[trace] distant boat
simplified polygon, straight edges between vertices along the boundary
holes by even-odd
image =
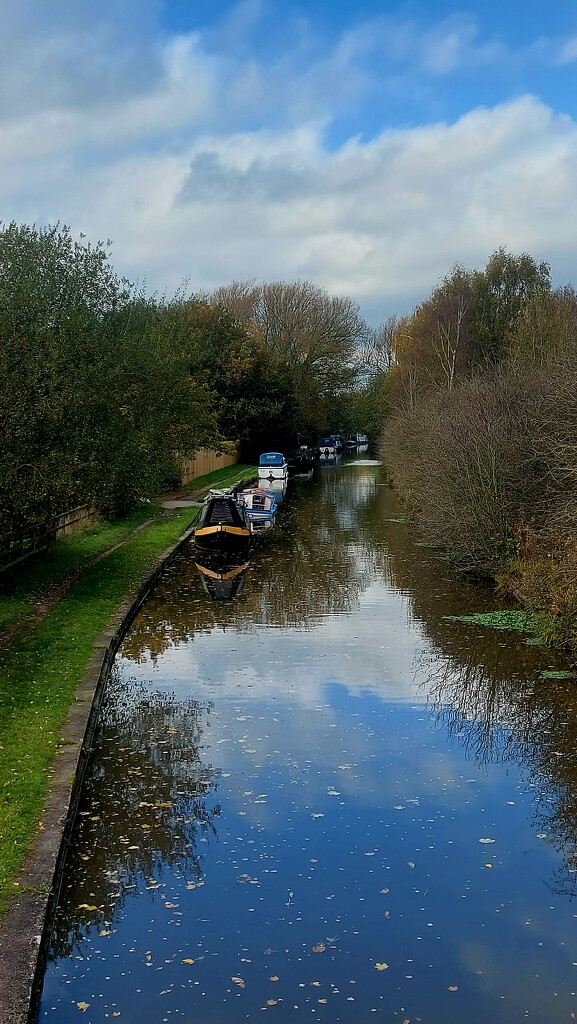
[[[335,461],[339,453],[335,439],[333,435],[319,439],[320,461],[322,462]]]
[[[207,551],[230,552],[249,551],[251,530],[245,507],[232,490],[210,490],[205,499],[194,532],[194,537],[197,547]]]
[[[318,461],[320,456],[319,449],[310,447],[307,445],[301,445],[290,453],[287,457],[289,475],[295,475],[308,474]]]
[[[259,480],[267,480],[269,481],[282,479],[286,479],[288,475],[288,466],[283,454],[278,452],[268,452],[261,454],[259,459],[258,472],[258,476]]]
[[[254,534],[266,532],[274,526],[278,505],[273,494],[260,487],[252,487],[239,492],[239,497],[244,504],[252,533]]]

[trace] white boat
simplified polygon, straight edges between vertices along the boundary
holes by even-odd
[[[320,458],[321,462],[334,462],[339,454],[336,443],[335,437],[332,435],[319,440],[318,445],[320,452]]]
[[[273,495],[263,488],[253,487],[240,492],[239,497],[244,504],[252,533],[261,533],[270,530],[274,525],[278,505]]]
[[[258,472],[258,476],[259,480],[269,481],[276,480],[286,480],[288,473],[288,465],[282,453],[275,452],[262,453],[259,459]]]

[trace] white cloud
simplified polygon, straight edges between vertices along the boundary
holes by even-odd
[[[242,45],[230,53],[216,48],[210,35],[197,32],[170,36],[154,33],[154,4],[142,3],[143,21],[134,35],[139,10],[128,3],[122,23],[113,21],[110,3],[99,21],[82,22],[74,5],[62,0],[63,24],[48,23],[37,3],[38,32],[14,15],[1,48],[9,66],[0,72],[0,92],[9,97],[15,74],[21,88],[20,103],[3,105],[0,112],[0,218],[41,222],[63,221],[92,239],[113,239],[112,261],[120,273],[146,281],[152,289],[174,291],[187,278],[192,291],[206,290],[235,278],[278,279],[310,278],[327,289],[353,296],[371,320],[406,311],[423,298],[456,261],[480,267],[499,244],[551,261],[557,279],[564,283],[572,271],[572,225],[577,214],[577,125],[532,96],[469,112],[451,122],[387,130],[385,110],[379,117],[384,129],[367,141],[359,135],[339,145],[327,141],[332,120],[369,85],[362,59],[380,46],[387,62],[422,61],[432,74],[445,75],[465,60],[489,61],[495,54],[494,44],[478,45],[473,21],[452,19],[427,33],[383,18],[344,34],[330,52],[316,51],[305,25],[299,45],[266,67]],[[237,6],[226,31],[247,39],[263,8],[259,2]],[[13,52],[18,37],[27,43],[30,54],[43,54],[36,79],[27,61],[20,72]]]
[[[575,36],[563,43],[557,56],[557,62],[560,64],[572,63],[577,60],[577,36]]]

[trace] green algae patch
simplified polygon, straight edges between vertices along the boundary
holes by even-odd
[[[443,616],[447,620],[466,623],[501,630],[515,630],[524,633],[537,640],[542,632],[542,624],[539,616],[522,610],[500,610],[498,611],[473,613],[464,615],[453,615]]]
[[[577,673],[567,670],[544,670],[539,673],[540,678],[544,679],[559,680],[568,680],[577,679]]]

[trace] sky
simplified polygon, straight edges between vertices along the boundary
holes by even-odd
[[[309,280],[333,294],[352,298],[371,325],[408,312],[425,299],[455,264],[481,269],[498,246],[549,262],[554,284],[577,283],[577,0],[254,0],[0,0],[0,221],[44,225],[60,222],[91,242],[111,240],[110,259],[116,272],[155,295],[199,294],[237,279],[260,282]]]

